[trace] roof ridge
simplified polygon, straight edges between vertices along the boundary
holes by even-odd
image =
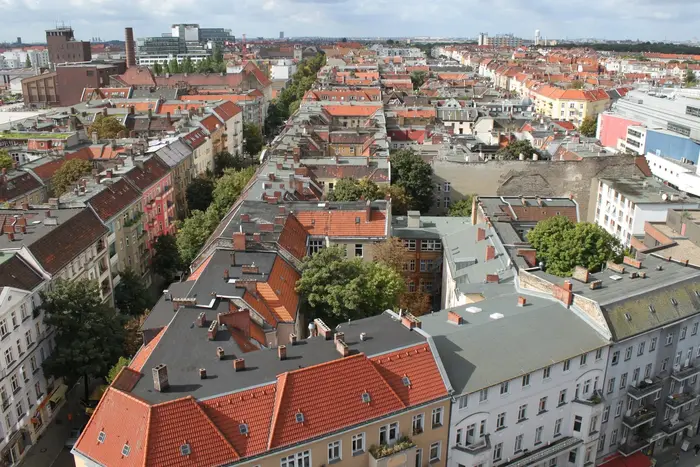
[[[190,396],[194,404],[201,414],[212,427],[221,438],[227,445],[230,449],[234,456],[234,457],[239,458],[241,457],[230,442],[221,431],[219,428],[211,419],[206,413],[206,411],[202,408],[200,404],[197,400]]]
[[[269,430],[267,446],[267,450],[271,449],[274,438],[275,430],[277,423],[279,419],[280,409],[284,395],[287,379],[289,371],[278,376],[277,380],[276,389],[275,401]]]

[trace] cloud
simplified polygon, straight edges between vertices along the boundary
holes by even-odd
[[[381,37],[394,36],[475,37],[479,32],[510,33],[525,37],[533,37],[535,29],[540,29],[543,36],[553,39],[597,37],[606,38],[657,40],[669,39],[684,40],[693,38],[700,28],[700,18],[688,12],[700,10],[700,0],[570,0],[563,4],[560,0],[534,0],[530,2],[519,0],[429,0],[284,0],[167,0],[123,0],[116,2],[108,0],[0,0],[0,11],[13,21],[4,21],[0,40],[12,40],[19,35],[26,41],[40,41],[44,39],[44,30],[54,27],[59,20],[72,25],[78,38],[122,39],[124,26],[134,27],[136,37],[155,36],[168,31],[172,23],[197,22],[203,27],[222,27],[231,29],[236,36],[246,33],[248,37],[276,37],[279,31],[285,31],[286,36]]]

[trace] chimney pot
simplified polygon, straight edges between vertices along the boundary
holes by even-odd
[[[336,332],[334,336],[334,342],[343,341],[344,343],[344,332]]]
[[[486,255],[485,260],[487,261],[495,259],[495,247],[492,245],[487,245],[486,248]]]
[[[278,348],[278,354],[279,360],[286,360],[287,356],[286,349],[286,345],[279,345]]]
[[[200,368],[199,371],[200,379],[206,379],[207,377],[206,369],[204,368]]]
[[[245,251],[246,249],[246,234],[243,232],[234,232],[233,235],[233,249],[236,251]]]
[[[209,326],[207,335],[209,341],[215,340],[218,330],[218,328],[219,324],[217,320],[213,320]]]
[[[519,296],[517,305],[521,307],[525,306],[526,304],[526,298],[521,296]]]
[[[219,360],[222,360],[225,354],[224,348],[219,346],[216,350],[216,354]]]
[[[365,332],[361,332],[363,333],[360,333],[360,340],[362,341],[366,341],[367,339],[367,334]]]
[[[293,333],[289,335],[291,346],[296,345],[298,339],[296,334],[294,333]]]
[[[237,372],[245,370],[245,360],[242,358],[238,358],[240,359],[235,359],[233,362],[234,371]]]
[[[168,389],[169,385],[167,367],[168,366],[164,364],[160,364],[153,368],[152,369],[152,373],[154,385],[154,389],[159,392],[164,392]]]
[[[225,281],[228,281],[229,279],[229,269],[225,267],[223,277]]]
[[[485,240],[485,229],[481,228],[478,228],[477,231],[477,242]]]

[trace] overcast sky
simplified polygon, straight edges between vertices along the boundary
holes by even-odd
[[[276,37],[283,30],[286,37],[301,36],[427,36],[474,37],[481,31],[492,34],[510,32],[522,37],[533,38],[535,29],[540,29],[542,36],[554,39],[592,37],[613,39],[670,40],[696,40],[700,33],[700,0],[487,0],[170,0],[0,0],[0,12],[4,18],[0,32],[0,41],[13,41],[18,35],[26,42],[44,40],[44,31],[61,21],[75,28],[77,38],[87,40],[95,36],[106,40],[123,38],[123,27],[132,26],[136,37],[159,35],[168,31],[172,23],[199,23],[201,27],[225,27],[238,37],[244,33],[249,37]]]

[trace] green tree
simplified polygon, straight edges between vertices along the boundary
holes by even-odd
[[[414,71],[410,76],[411,81],[413,85],[413,90],[418,90],[425,82],[428,76],[427,72],[421,71]]]
[[[448,213],[449,217],[470,217],[472,213],[473,195],[467,195],[467,197],[463,199],[451,204]]]
[[[199,177],[194,179],[193,179],[186,189],[186,197],[189,210],[192,211],[197,210],[204,211],[209,207],[213,200],[213,196],[214,182],[209,178]]]
[[[529,140],[517,140],[498,150],[496,155],[503,160],[518,160],[521,153],[525,156],[525,160],[532,159],[532,154],[542,155],[541,151],[533,147]]]
[[[171,234],[157,236],[153,244],[154,253],[152,261],[152,265],[154,272],[164,278],[167,283],[171,282],[177,275],[183,267],[183,263],[180,257],[175,237]]]
[[[191,60],[190,57],[186,57],[183,61],[181,68],[182,73],[192,73],[196,70],[195,69],[194,65]]]
[[[409,209],[414,210],[418,210],[424,213],[429,211],[434,202],[433,197],[433,192],[434,188],[432,179],[433,173],[432,167],[413,151],[404,149],[393,152],[390,157],[391,163],[391,177],[393,183],[403,188],[410,199]]]
[[[342,178],[336,182],[332,191],[328,193],[327,199],[330,201],[356,201],[362,199],[369,200],[373,200],[377,199],[378,193],[378,188],[376,184],[367,178],[360,179],[346,178]]]
[[[150,302],[148,292],[141,277],[130,268],[120,272],[121,281],[115,288],[115,305],[120,312],[126,315],[133,316],[141,315],[149,306]]]
[[[128,130],[118,119],[112,116],[105,116],[100,113],[95,116],[93,123],[88,128],[87,136],[91,136],[95,131],[99,139],[113,139],[118,137],[120,133],[126,136]]]
[[[83,159],[72,159],[63,163],[59,169],[54,174],[51,180],[51,188],[54,196],[58,197],[67,191],[71,185],[75,183],[83,176],[91,173],[93,167],[91,162]]]
[[[696,76],[693,70],[689,69],[688,69],[685,77],[685,81],[686,87],[691,87],[695,86],[696,82]]]
[[[618,240],[598,225],[590,223],[575,223],[563,216],[556,216],[540,222],[527,235],[528,240],[537,252],[537,258],[544,263],[546,272],[562,277],[571,275],[576,266],[582,266],[591,271],[598,271],[607,260],[620,260],[623,253],[622,246]]]
[[[178,231],[176,242],[180,258],[185,265],[190,264],[194,259],[218,224],[220,219],[216,211],[213,206],[205,212],[198,210],[192,211],[191,215],[183,222]]]
[[[301,102],[300,100],[296,100],[291,103],[290,103],[288,112],[290,116],[292,115],[299,109]]]
[[[162,68],[163,74],[167,74],[171,73],[169,64],[167,61],[162,64]]]
[[[243,126],[244,150],[245,153],[252,157],[259,155],[263,147],[263,135],[260,126],[250,123],[244,123]]]
[[[156,62],[153,66],[152,69],[153,73],[158,76],[163,74],[163,67],[160,63]]]
[[[27,54],[25,61],[25,67],[27,68],[31,68],[32,66],[32,64],[31,59],[29,54]]]
[[[212,205],[221,217],[229,210],[239,197],[242,191],[255,172],[254,167],[249,167],[241,170],[226,169],[221,177],[215,183],[213,194],[213,201]]]
[[[175,57],[169,63],[169,70],[171,74],[176,74],[181,72],[180,65]]]
[[[233,155],[227,151],[223,151],[214,155],[214,172],[217,177],[221,177],[226,169],[232,169],[239,170],[243,168],[243,161],[241,157]]]
[[[391,199],[392,214],[397,215],[405,215],[412,201],[410,197],[403,186],[393,185],[382,185],[378,187],[376,199],[386,199],[387,197]]]
[[[584,89],[585,85],[583,81],[579,80],[575,80],[571,82],[571,88],[574,89],[579,90]]]
[[[218,45],[215,45],[213,49],[212,58],[215,63],[223,63],[224,59],[223,51],[221,47],[217,44]]]
[[[115,380],[122,368],[128,366],[131,360],[127,358],[122,356],[110,369],[106,378],[107,383],[111,384]]]
[[[322,318],[330,325],[350,319],[357,319],[378,314],[397,305],[400,293],[406,288],[403,279],[395,270],[383,263],[362,261],[360,258],[346,259],[346,249],[340,246],[332,246],[304,259],[301,266],[302,274],[296,285],[297,292],[303,297],[313,316]]]
[[[58,280],[50,292],[41,292],[41,308],[45,313],[44,324],[54,330],[55,349],[42,365],[45,373],[57,377],[63,377],[69,386],[83,376],[85,383],[85,400],[89,395],[88,377],[104,377],[121,354],[124,337],[124,330],[121,316],[101,301],[98,285],[95,281],[80,280],[72,281],[62,281]]]
[[[595,137],[597,130],[597,118],[589,116],[584,118],[584,119],[579,127],[579,131],[583,136],[590,137]]]
[[[14,161],[13,159],[6,150],[2,149],[0,149],[0,168],[10,169],[14,167]]]

